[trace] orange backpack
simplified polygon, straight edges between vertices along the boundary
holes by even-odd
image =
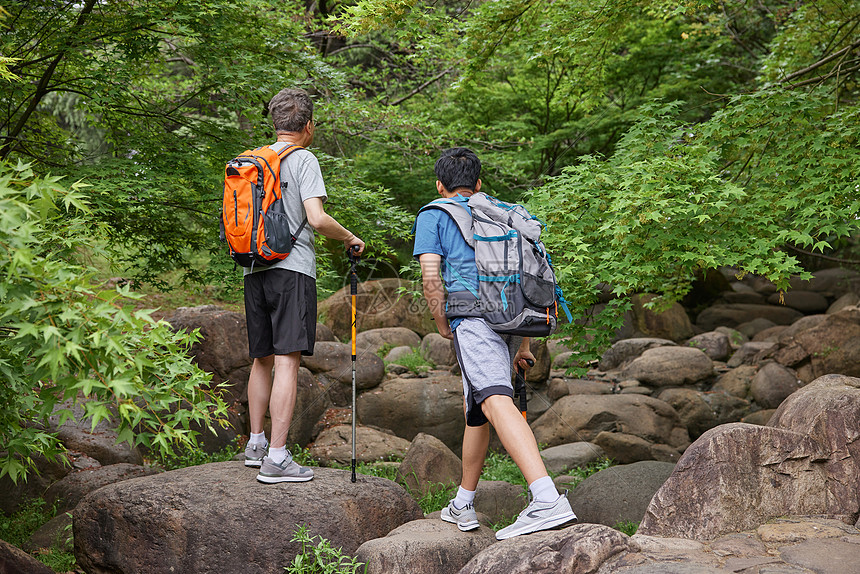
[[[267,266],[282,260],[288,256],[307,220],[303,220],[294,234],[290,232],[282,194],[285,190],[286,184],[280,182],[280,161],[292,152],[303,148],[296,145],[288,145],[278,152],[267,146],[246,151],[227,163],[225,168],[224,191],[221,219],[221,238],[228,242],[230,255],[236,263],[244,267]]]

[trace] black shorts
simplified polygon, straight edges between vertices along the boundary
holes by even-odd
[[[285,355],[298,351],[305,355],[312,355],[315,342],[317,303],[315,279],[307,275],[286,269],[275,268],[246,275],[244,279],[244,298],[250,357],[259,358],[271,355]]]

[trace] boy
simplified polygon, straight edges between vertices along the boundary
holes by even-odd
[[[499,540],[555,527],[577,520],[566,497],[559,494],[542,461],[533,433],[514,403],[511,376],[512,363],[528,369],[528,360],[534,361],[527,338],[496,334],[480,317],[454,317],[450,324],[445,312],[445,292],[477,290],[477,271],[474,251],[466,242],[451,217],[440,210],[431,209],[420,212],[416,222],[414,256],[418,258],[421,266],[424,294],[440,334],[453,341],[462,372],[466,426],[464,433],[462,455],[462,480],[456,496],[442,512],[442,520],[457,524],[461,532],[479,528],[474,505],[474,498],[489,443],[489,424],[493,425],[503,445],[523,474],[529,486],[531,501],[514,523],[495,534]],[[443,152],[435,165],[437,191],[443,198],[452,199],[466,205],[469,196],[480,191],[480,159],[468,148],[453,148]]]

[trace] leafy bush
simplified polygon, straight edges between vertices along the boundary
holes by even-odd
[[[150,310],[134,308],[140,298],[125,287],[103,288],[93,283],[94,271],[77,263],[76,252],[100,236],[101,228],[90,222],[82,183],[74,183],[67,190],[57,177],[36,178],[28,165],[0,163],[0,348],[0,373],[5,383],[0,388],[0,443],[5,446],[0,458],[0,476],[8,474],[14,482],[26,475],[36,455],[56,457],[63,450],[53,433],[46,431],[47,419],[61,401],[79,402],[93,427],[102,419],[114,419],[120,440],[168,453],[176,445],[195,444],[196,434],[190,425],[226,424],[226,405],[211,384],[211,376],[192,364],[186,352],[198,334],[175,333],[166,322],[153,320]],[[72,416],[71,407],[56,412],[62,422]]]
[[[300,553],[295,556],[292,563],[284,569],[289,574],[355,574],[364,564],[359,562],[353,557],[343,555],[341,548],[333,548],[328,540],[320,536],[311,536],[306,525],[299,525],[290,541],[301,543],[302,549]]]

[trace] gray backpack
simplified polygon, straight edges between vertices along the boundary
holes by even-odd
[[[444,211],[453,219],[468,245],[474,249],[478,275],[478,288],[476,292],[469,282],[459,277],[453,266],[449,267],[466,290],[448,293],[446,314],[449,319],[468,317],[482,317],[495,332],[534,337],[548,336],[555,330],[559,304],[570,315],[555,276],[550,257],[540,239],[542,224],[521,205],[506,203],[480,192],[469,197],[467,203],[449,199],[438,199],[426,205],[420,210],[437,209]]]

